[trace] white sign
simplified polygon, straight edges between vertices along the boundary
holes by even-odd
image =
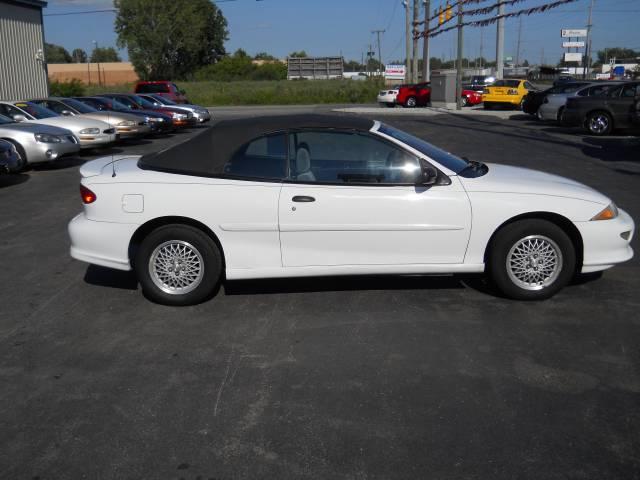
[[[565,53],[564,56],[564,61],[567,62],[581,62],[582,60],[582,53]]]
[[[406,72],[406,65],[385,65],[385,78],[394,79],[404,79]]]
[[[563,48],[582,48],[585,46],[585,42],[581,41],[569,41],[567,42],[563,42]]]
[[[587,29],[565,29],[561,30],[561,37],[564,38],[571,38],[586,37],[587,35]]]

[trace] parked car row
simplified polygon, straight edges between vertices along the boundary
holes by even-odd
[[[147,136],[151,134],[161,134],[210,121],[211,116],[208,110],[202,107],[186,103],[176,103],[165,93],[146,93],[141,95],[126,93],[110,93],[89,97],[64,98],[60,97],[38,98],[22,101],[0,101],[0,173],[13,173],[30,165],[55,160],[61,157],[76,154],[79,150],[107,147],[118,141]],[[163,85],[171,82],[140,82],[135,89],[141,89],[145,85]],[[185,101],[183,93],[181,98],[176,96],[178,100]]]
[[[560,84],[541,92],[529,93],[525,98],[523,104],[523,111],[532,115],[543,121],[553,121],[569,127],[581,127],[593,135],[608,135],[615,129],[629,128],[640,124],[640,81],[627,82],[617,81],[575,81]]]

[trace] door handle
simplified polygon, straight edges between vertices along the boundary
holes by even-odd
[[[292,199],[293,203],[294,202],[304,203],[315,202],[315,198],[310,196],[294,196]]]

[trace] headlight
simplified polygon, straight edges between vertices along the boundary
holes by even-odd
[[[132,121],[123,121],[119,123],[118,122],[117,126],[126,127],[131,127],[136,126],[136,122]]]
[[[150,117],[149,116],[148,121],[153,122],[163,122],[164,120],[164,118],[158,117]]]
[[[35,139],[37,142],[46,143],[61,143],[62,140],[58,137],[54,135],[52,135],[41,133],[37,133],[35,134],[34,135]]]
[[[604,209],[591,219],[591,221],[608,220],[615,219],[619,214],[616,204],[612,203]]]
[[[95,135],[100,134],[100,129],[98,128],[85,128],[87,129],[80,130],[80,132],[78,133],[85,135]]]
[[[176,120],[185,120],[189,117],[187,115],[178,113],[173,113],[173,118]]]

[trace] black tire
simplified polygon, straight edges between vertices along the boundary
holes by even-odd
[[[18,171],[16,172],[20,172],[25,171],[29,169],[29,166],[26,153],[23,147],[18,143],[10,139],[4,139],[6,140],[13,144],[21,160],[21,165]]]
[[[409,97],[408,97],[406,101],[404,106],[407,108],[415,108],[417,105],[417,98],[413,96]]]
[[[524,111],[524,97],[520,102],[518,106],[517,105],[517,110],[522,111]]]
[[[468,98],[466,96],[462,96],[461,99],[461,105],[462,107],[466,107],[468,104]]]
[[[611,116],[607,112],[601,111],[595,111],[597,112],[592,112],[587,116],[585,125],[590,134],[598,136],[603,136],[607,135],[611,133],[613,129],[613,120]]]
[[[150,300],[164,305],[183,306],[198,304],[212,297],[215,293],[222,277],[223,265],[221,253],[214,241],[206,234],[198,229],[187,225],[173,224],[160,227],[150,233],[142,242],[134,260],[134,268],[144,293]],[[172,246],[185,247],[194,260],[191,266],[196,269],[188,273],[197,277],[191,284],[184,287],[174,288],[165,282],[163,291],[157,282],[163,282],[158,276],[158,272],[166,278],[171,277],[169,281],[178,281],[181,277],[186,283],[184,270],[176,274],[175,267],[190,268],[176,263],[171,264],[170,255],[165,258],[164,264],[171,272],[160,270],[151,265],[152,258],[157,258],[154,254],[157,249],[166,249]],[[173,256],[174,263],[180,257]],[[180,289],[184,289],[184,293],[176,292]],[[162,260],[158,259],[161,268]],[[168,292],[173,289],[173,293]]]
[[[558,124],[562,124],[562,118],[564,111],[565,107],[564,106],[559,108],[557,115],[557,122]]]
[[[526,219],[509,224],[502,228],[496,235],[491,243],[487,267],[487,272],[495,285],[504,295],[510,298],[520,300],[543,300],[553,296],[572,280],[575,274],[576,260],[575,249],[568,235],[557,225],[546,220],[538,219]],[[543,268],[552,264],[547,260],[540,261],[535,258],[522,257],[522,268],[528,269],[541,268],[543,272],[528,270],[531,274],[540,275],[541,281],[527,283],[512,270],[518,268],[517,261],[514,256],[518,256],[517,245],[529,245],[536,240],[542,242],[546,250],[556,261],[558,266],[547,275]],[[506,266],[509,260],[510,266]]]

